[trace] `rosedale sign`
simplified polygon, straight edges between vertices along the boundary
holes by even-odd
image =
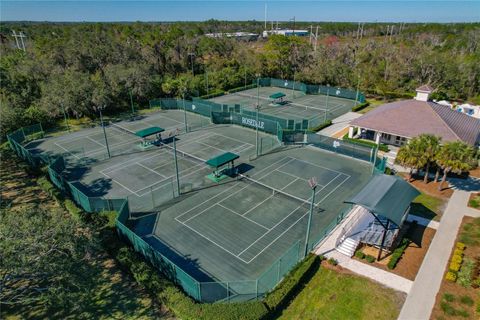
[[[253,127],[260,129],[264,129],[264,122],[262,121],[258,121],[257,123],[257,120],[248,118],[242,117],[242,124]]]

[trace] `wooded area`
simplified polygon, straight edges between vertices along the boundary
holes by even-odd
[[[264,27],[258,22],[225,22],[213,20],[205,22],[175,23],[64,23],[4,23],[0,24],[1,42],[0,52],[1,88],[1,136],[21,126],[41,121],[44,126],[51,125],[66,112],[71,117],[97,117],[97,107],[106,106],[106,114],[130,109],[130,93],[136,105],[145,106],[150,98],[166,96],[195,96],[249,84],[259,75],[298,80],[305,82],[359,89],[364,92],[386,97],[404,97],[414,93],[416,86],[427,83],[437,89],[436,97],[480,102],[480,24],[411,24],[396,26],[392,35],[386,35],[387,24],[365,24],[363,36],[359,38],[356,23],[320,23],[318,48],[314,50],[308,38],[276,36],[252,42],[246,42],[223,38],[210,38],[203,35],[208,32],[249,31],[260,33]],[[12,30],[21,31],[26,35],[26,52],[15,48]],[[297,23],[297,28],[305,28],[312,23]]]

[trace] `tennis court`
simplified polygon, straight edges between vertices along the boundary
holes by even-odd
[[[333,119],[351,110],[355,103],[354,101],[334,96],[320,95],[308,95],[300,91],[275,87],[261,87],[241,91],[213,98],[210,101],[221,104],[239,104],[243,107],[249,110],[254,111],[257,104],[259,104],[261,112],[288,119],[300,120],[305,119],[314,119],[319,118],[322,122],[328,119]],[[273,104],[269,96],[278,92],[285,94],[284,105]],[[257,90],[260,92],[257,98]]]
[[[99,154],[105,153],[103,128],[93,128],[59,137],[52,137],[35,141],[25,145],[33,153],[65,154],[70,157],[65,175],[70,183],[88,197],[102,197],[110,199],[127,199],[130,210],[129,230],[199,283],[198,292],[194,294],[200,301],[211,302],[227,298],[231,301],[255,298],[272,289],[305,253],[305,238],[312,191],[306,180],[315,177],[317,181],[309,247],[317,242],[331,229],[344,209],[343,201],[360,190],[371,176],[371,164],[309,146],[283,147],[255,159],[255,130],[232,125],[212,125],[202,123],[202,117],[177,110],[168,110],[128,121],[124,121],[105,127],[111,150],[118,153],[110,158],[100,158]],[[217,183],[205,177],[213,171],[204,161],[225,152],[233,152],[241,157],[235,162],[238,173]],[[136,149],[139,140],[131,132],[156,125],[165,128],[162,143],[145,150]],[[179,175],[178,189],[171,133],[179,134],[175,140]],[[199,123],[198,127],[185,134],[183,118],[189,116],[187,123]],[[272,136],[259,132],[260,139],[277,139]]]

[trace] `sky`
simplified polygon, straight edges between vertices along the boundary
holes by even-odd
[[[60,21],[77,22],[81,21],[96,22],[125,21],[202,21],[210,19],[227,20],[264,20],[264,7],[267,3],[267,21],[286,21],[294,17],[299,21],[303,21],[400,22],[480,22],[480,0],[462,1],[439,1],[391,0],[365,1],[356,0],[350,1],[294,1],[246,1],[238,0],[204,1],[197,0],[189,1],[184,0],[170,1],[138,1],[124,0],[96,1],[46,1],[42,0],[30,1],[14,0],[6,1],[0,0],[0,21]]]

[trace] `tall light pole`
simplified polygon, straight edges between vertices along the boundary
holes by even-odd
[[[360,75],[358,75],[357,85],[356,92],[355,104],[354,107],[356,107],[358,102],[359,92],[360,79]]]
[[[135,111],[133,102],[132,89],[129,90],[130,99],[132,114],[133,116],[135,113]]]
[[[185,130],[186,134],[188,131],[187,116],[186,112],[185,99],[185,92],[183,92],[182,95],[182,99],[184,114],[184,118]]]
[[[257,73],[257,97],[256,116],[256,157],[260,156],[259,155],[259,114],[260,105],[259,88],[259,76]]]
[[[173,138],[174,157],[174,161],[175,167],[177,184],[178,196],[180,196],[180,189],[179,174],[177,157],[176,140],[176,135],[174,135]]]
[[[102,126],[105,140],[108,157],[111,158],[111,156],[108,141],[106,132],[103,120],[102,111],[103,108],[104,110],[106,106],[104,104],[103,107],[98,107],[99,113],[100,114],[101,126]]]
[[[308,183],[312,191],[311,201],[309,214],[308,219],[306,234],[305,243],[305,248],[304,255],[307,256],[308,252],[308,245],[310,233],[311,226],[311,222],[315,203],[315,195],[316,189],[318,185],[316,178],[317,177],[313,177],[308,180]]]
[[[67,129],[70,133],[70,130],[67,117],[65,109],[63,103],[61,105],[64,117],[65,124],[67,128]]]
[[[191,53],[193,52],[189,53],[188,54],[189,58],[190,57],[191,62],[192,76],[194,76],[194,65],[193,58],[195,55],[195,53]]]

